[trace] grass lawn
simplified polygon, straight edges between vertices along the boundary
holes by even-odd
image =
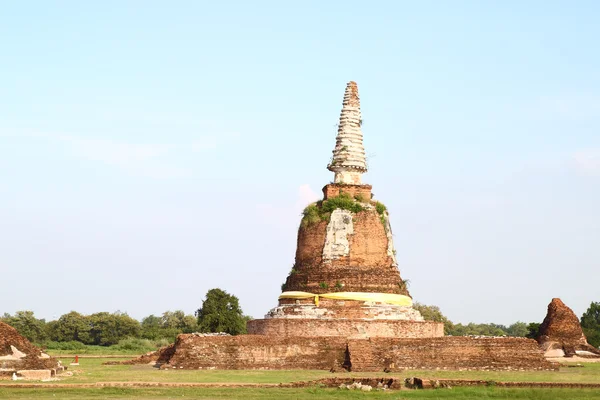
[[[139,389],[117,388],[85,389],[0,389],[0,399],[60,399],[64,400],[97,399],[173,399],[177,398],[198,399],[242,399],[246,400],[275,399],[392,399],[458,399],[463,400],[496,399],[574,400],[585,399],[600,399],[600,391],[589,389],[523,389],[488,387],[463,387],[451,389],[375,392],[362,392],[333,389],[309,388],[292,389],[270,388],[263,389],[255,388],[232,389],[226,388],[175,388]]]
[[[145,399],[177,398],[220,399],[230,398],[257,399],[329,399],[378,398],[401,399],[421,398],[428,399],[600,399],[600,389],[549,389],[482,387],[457,387],[450,390],[446,389],[414,391],[360,392],[335,389],[309,388],[180,388],[169,387],[157,388],[43,388],[33,389],[0,387],[0,399],[45,399],[130,398]],[[129,382],[214,383],[283,383],[299,381],[307,381],[336,376],[345,377],[391,377],[402,378],[413,376],[425,378],[479,379],[489,381],[573,382],[578,383],[600,383],[600,363],[591,363],[579,368],[562,367],[560,371],[518,372],[450,371],[411,370],[391,374],[377,373],[342,373],[332,374],[327,371],[306,370],[284,371],[244,370],[235,371],[215,370],[159,370],[148,365],[125,365],[103,366],[106,359],[80,358],[80,366],[68,366],[74,375],[48,384],[69,384],[107,382]],[[0,381],[5,386],[24,382]]]
[[[95,359],[79,358],[80,366],[69,366],[69,371],[75,372],[74,376],[65,378],[54,383],[73,383],[122,382],[132,381],[141,382],[202,382],[269,383],[283,383],[299,381],[307,381],[336,376],[345,377],[365,377],[369,376],[384,377],[388,375],[382,372],[370,373],[339,373],[333,374],[327,371],[313,370],[223,370],[160,370],[148,365],[102,365],[108,359]],[[576,368],[563,367],[558,371],[448,371],[412,370],[389,374],[388,376],[405,377],[415,376],[427,378],[476,379],[498,381],[558,382],[589,383],[600,383],[600,363],[587,363],[584,367]],[[69,362],[63,361],[67,367]],[[13,381],[2,381],[8,383]]]

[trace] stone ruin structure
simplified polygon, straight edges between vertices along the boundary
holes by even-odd
[[[40,349],[33,345],[25,338],[18,333],[16,329],[3,322],[0,321],[0,379],[10,379],[13,377],[24,379],[34,379],[38,380],[49,379],[64,371],[64,367],[60,366],[60,362],[44,353]]]
[[[282,288],[278,306],[268,312],[264,319],[249,321],[248,332],[253,334],[296,336],[389,337],[443,337],[443,324],[424,320],[418,311],[412,308],[412,301],[405,281],[401,278],[396,258],[388,212],[384,205],[372,199],[371,185],[362,183],[362,174],[368,171],[361,128],[362,122],[357,84],[350,81],[346,87],[333,156],[327,168],[334,173],[334,181],[323,188],[324,199],[306,207],[299,229],[295,263]]]
[[[535,340],[523,338],[443,337],[443,323],[424,321],[419,312],[412,308],[412,300],[405,281],[400,276],[388,213],[384,205],[373,200],[371,186],[362,182],[362,175],[367,169],[361,126],[362,122],[357,85],[351,81],[346,88],[335,147],[328,169],[334,173],[334,181],[323,188],[324,199],[305,208],[298,233],[295,263],[284,284],[276,307],[269,311],[265,318],[248,322],[248,335],[231,336],[182,333],[172,345],[127,363],[143,363],[154,362],[163,368],[204,369],[313,369],[365,371],[389,371],[420,368],[447,369],[555,369],[553,365],[545,360]]]
[[[567,306],[558,298],[553,298],[551,302],[548,306],[547,314],[539,329],[537,340],[547,357],[569,357],[578,356],[586,358],[600,358],[600,350],[588,344],[587,340],[581,327],[579,319],[572,310]]]

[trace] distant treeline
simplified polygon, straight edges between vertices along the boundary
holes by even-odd
[[[446,335],[459,336],[473,335],[492,336],[503,336],[526,337],[533,338],[537,337],[540,324],[539,322],[527,323],[518,321],[508,326],[494,323],[480,324],[471,323],[464,325],[459,323],[455,324],[442,314],[441,310],[436,306],[427,306],[416,302],[413,307],[419,311],[425,319],[444,323],[444,330]],[[589,308],[581,317],[580,322],[589,344],[600,348],[600,302],[592,302]]]
[[[55,320],[47,322],[43,319],[36,318],[33,311],[18,311],[13,315],[5,313],[0,320],[15,328],[22,335],[32,342],[49,348],[69,350],[70,348],[76,348],[78,344],[93,346],[110,346],[115,345],[127,339],[141,339],[159,344],[165,341],[173,342],[178,334],[197,332],[225,332],[233,335],[246,333],[246,322],[251,317],[244,316],[237,297],[217,288],[208,291],[201,307],[196,311],[196,315],[186,314],[182,310],[164,312],[161,316],[150,315],[139,321],[119,311],[113,313],[103,312],[85,315],[72,311]],[[58,346],[57,343],[69,343],[69,346]]]
[[[79,342],[86,345],[93,345],[108,346],[116,344],[123,339],[132,338],[155,340],[166,339],[172,342],[178,334],[198,331],[198,319],[192,315],[187,315],[182,311],[166,311],[160,316],[150,315],[139,321],[129,316],[125,313],[117,312],[112,313],[102,312],[86,315],[73,311],[63,315],[59,319],[47,322],[43,319],[37,319],[32,311],[18,311],[13,315],[5,313],[0,320],[12,326],[30,341],[39,344],[44,344],[48,342]]]
[[[227,332],[234,335],[245,333],[245,322],[252,318],[243,315],[237,298],[219,289],[211,289],[207,294],[206,299],[195,315],[187,315],[181,310],[164,312],[161,316],[150,315],[139,321],[121,312],[102,312],[86,315],[73,311],[63,315],[57,320],[47,322],[43,319],[37,319],[32,311],[18,311],[13,315],[5,313],[0,320],[14,327],[31,342],[52,348],[69,350],[67,345],[56,345],[60,343],[105,346],[115,345],[127,339],[143,339],[158,344],[173,342],[178,334],[197,332]],[[493,323],[483,324],[455,324],[443,315],[438,307],[415,303],[414,308],[421,312],[425,319],[444,323],[445,334],[456,336],[474,335],[495,336],[536,337],[540,323],[516,322],[508,326]],[[589,343],[600,348],[600,303],[593,302],[581,318],[581,324]]]

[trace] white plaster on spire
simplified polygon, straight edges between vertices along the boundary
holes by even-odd
[[[343,256],[348,256],[350,251],[350,246],[348,236],[354,233],[353,228],[353,223],[352,214],[350,211],[341,209],[335,209],[331,214],[329,223],[327,226],[325,243],[323,249],[323,260],[329,260],[336,259]]]
[[[336,145],[333,151],[332,161],[328,166],[329,170],[335,173],[334,182],[348,184],[361,184],[361,177],[363,173],[367,171],[366,158],[363,143],[363,137],[361,129],[362,121],[358,91],[356,82],[351,81],[347,85],[344,97],[336,141]]]

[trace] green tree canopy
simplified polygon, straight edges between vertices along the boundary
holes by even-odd
[[[200,309],[198,309],[196,313],[198,320],[198,330],[201,332],[225,332],[234,335],[246,333],[246,320],[240,307],[238,298],[218,288],[215,288],[208,291]]]
[[[527,336],[529,332],[528,327],[528,323],[518,321],[507,327],[506,332],[508,336],[519,337],[525,337]]]
[[[107,312],[101,312],[93,314],[87,317],[90,325],[89,337],[85,344],[89,344],[107,346],[117,344],[122,339],[129,337],[139,337],[140,331],[140,323],[126,314],[126,313],[116,312],[111,314]]]
[[[68,313],[61,316],[58,320],[48,323],[48,333],[51,340],[59,342],[76,341],[84,342],[89,340],[90,325],[86,316],[74,311]]]
[[[524,336],[531,339],[535,339],[538,337],[541,324],[542,323],[529,323],[527,326],[528,333]]]
[[[166,338],[173,341],[179,333],[190,333],[198,331],[197,318],[192,315],[186,315],[182,310],[177,310],[175,311],[166,311],[160,317],[158,316],[151,315],[144,318],[141,323],[141,337],[148,339],[153,339]]]
[[[141,324],[141,336],[146,339],[154,340],[162,337],[162,322],[161,318],[152,314],[142,319]]]
[[[31,342],[40,343],[47,339],[46,328],[46,323],[44,319],[37,319],[34,315],[34,311],[18,311],[13,315],[6,313],[0,318],[0,320],[15,328],[19,333]]]
[[[592,302],[586,312],[582,315],[581,320],[581,325],[586,336],[587,340],[589,344],[596,347],[600,347],[600,302]]]
[[[424,319],[430,321],[440,322],[444,323],[444,334],[448,335],[453,328],[454,324],[446,317],[442,313],[438,306],[429,306],[416,302],[413,304],[413,308],[420,312]]]

